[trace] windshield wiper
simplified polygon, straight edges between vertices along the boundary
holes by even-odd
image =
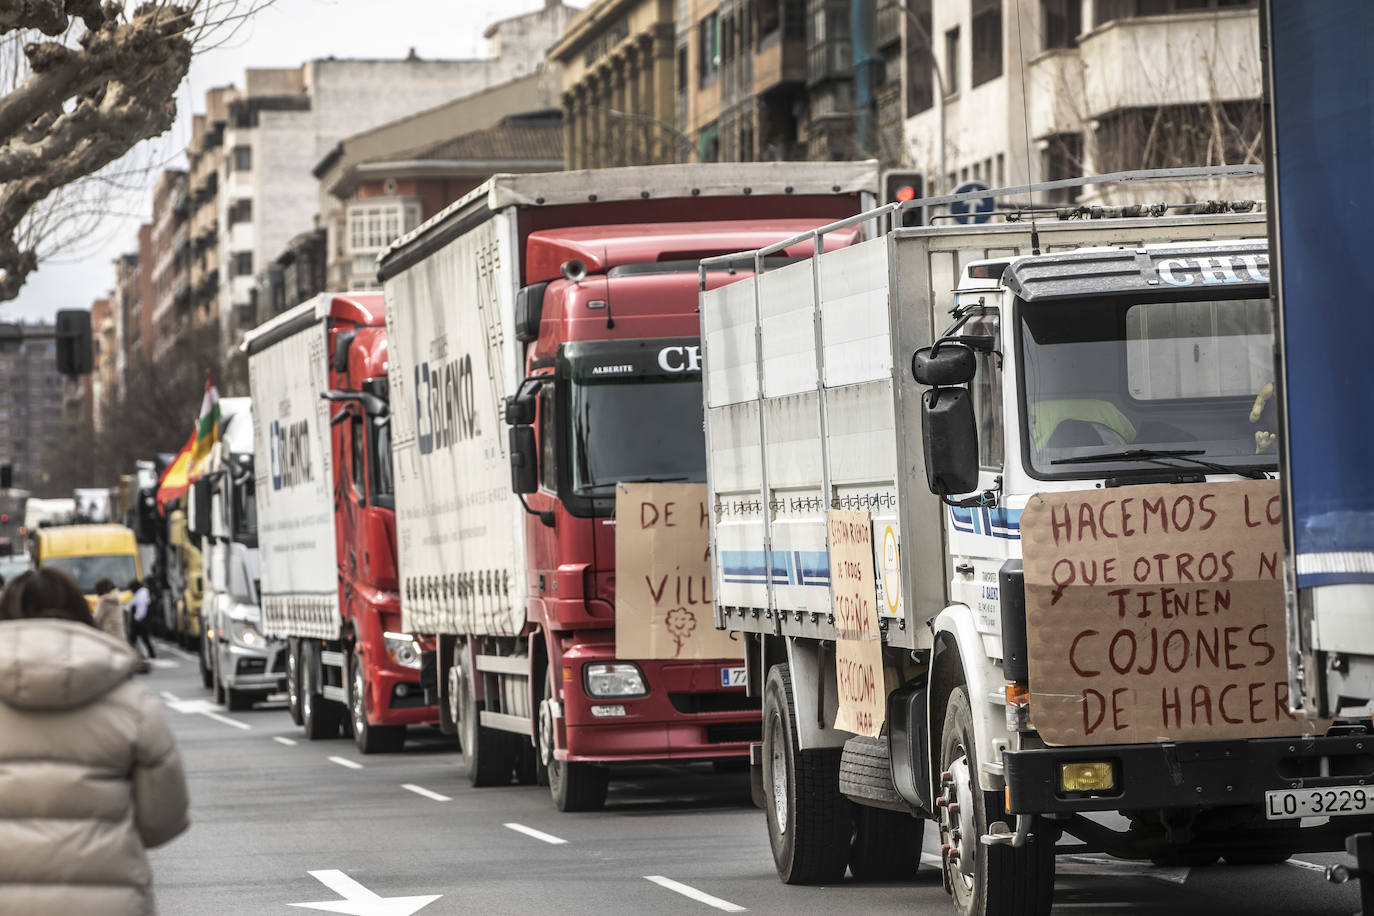
[[[1233,467],[1196,457],[1207,453],[1199,449],[1185,450],[1167,450],[1129,449],[1116,452],[1111,452],[1095,455],[1084,455],[1055,459],[1049,463],[1053,465],[1141,460],[1168,467],[1177,467],[1166,463],[1159,459],[1173,459],[1212,470],[1217,473],[1234,474],[1251,479],[1269,479],[1269,475],[1261,469],[1252,467]]]

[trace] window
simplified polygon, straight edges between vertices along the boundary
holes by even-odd
[[[909,0],[908,8],[912,16],[908,17],[908,39],[906,47],[907,84],[906,115],[912,117],[933,107],[934,65],[934,53],[930,43],[932,23],[931,0]]]
[[[253,256],[252,252],[236,252],[232,255],[233,259],[233,268],[235,276],[252,276],[253,272]]]
[[[1134,305],[1126,309],[1127,377],[1131,397],[1140,400],[1165,400],[1226,397],[1252,397],[1273,375],[1271,348],[1273,339],[1271,302],[1267,298],[1196,303],[1153,302]]]
[[[1260,100],[1235,101],[1125,109],[1099,119],[1095,136],[1097,145],[1095,163],[1096,170],[1103,173],[1130,169],[1256,163],[1260,161],[1263,124]]]
[[[974,0],[972,10],[971,34],[972,40],[971,86],[977,86],[1003,75],[1003,47],[1002,0]]]
[[[1172,13],[1198,10],[1254,7],[1258,5],[1258,0],[1095,0],[1094,13],[1094,26],[1099,26],[1111,20],[1164,15]]]
[[[252,149],[248,146],[237,146],[232,150],[231,163],[231,170],[236,171],[250,171],[252,167]]]
[[[230,205],[228,213],[228,222],[231,226],[240,222],[252,222],[252,198],[243,198],[233,201]]]
[[[1042,0],[1042,25],[1043,45],[1045,49],[1075,47],[1077,43],[1077,36],[1082,31],[1081,0]]]
[[[999,471],[1003,465],[1003,416],[1001,359],[999,352],[986,352],[976,351],[976,373],[970,385],[978,437],[980,468]],[[995,311],[989,311],[982,315],[972,318],[961,331],[962,335],[991,337],[993,351],[1000,351],[999,318]]]
[[[712,13],[698,24],[698,52],[699,86],[705,88],[715,82],[720,64],[720,18],[718,13]]]
[[[1083,139],[1080,133],[1063,133],[1050,136],[1048,144],[1042,154],[1043,180],[1052,181],[1077,177],[1083,174]],[[1072,204],[1078,192],[1071,187],[1046,192],[1045,196],[1049,202],[1059,204]]]
[[[351,205],[348,211],[348,235],[350,252],[355,256],[361,253],[378,252],[396,238],[414,228],[419,222],[419,206],[417,202],[392,200],[384,201],[371,200]]]
[[[539,394],[539,433],[541,486],[550,493],[557,493],[557,440],[554,407],[554,385],[551,379],[541,387]]]
[[[351,476],[353,489],[359,503],[365,503],[366,479],[364,421],[360,413],[355,410],[351,412],[349,424],[351,443]]]
[[[960,43],[959,28],[956,27],[945,32],[945,45],[946,79],[945,90],[947,95],[955,95],[959,90],[959,65]]]

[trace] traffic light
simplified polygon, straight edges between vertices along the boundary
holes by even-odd
[[[56,318],[56,358],[58,373],[68,376],[76,376],[91,373],[93,366],[91,318],[88,310],[71,309],[58,311]]]
[[[4,490],[11,489],[13,485],[13,469],[11,464],[0,464],[0,490]]]
[[[883,177],[883,204],[919,199],[925,197],[923,173],[911,170],[888,170]],[[924,224],[924,208],[913,207],[897,211],[894,215],[893,224],[894,228],[919,226]]]

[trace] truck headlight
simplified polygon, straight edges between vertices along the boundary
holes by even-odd
[[[588,695],[595,698],[642,696],[648,693],[642,673],[636,664],[623,662],[595,663],[587,665],[584,669],[584,684]]]
[[[416,669],[421,667],[420,649],[414,638],[408,634],[388,632],[384,634],[387,654],[393,662],[401,666]]]
[[[257,625],[251,620],[236,619],[230,618],[229,623],[230,635],[232,640],[248,648],[259,648],[265,645],[265,640]]]

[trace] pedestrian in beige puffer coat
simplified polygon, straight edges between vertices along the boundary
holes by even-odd
[[[128,645],[97,629],[81,590],[65,572],[40,568],[13,579],[0,597],[0,916],[144,916],[155,912],[147,849],[168,842],[188,827],[188,798],[183,768],[159,701],[131,678],[139,659]]]

